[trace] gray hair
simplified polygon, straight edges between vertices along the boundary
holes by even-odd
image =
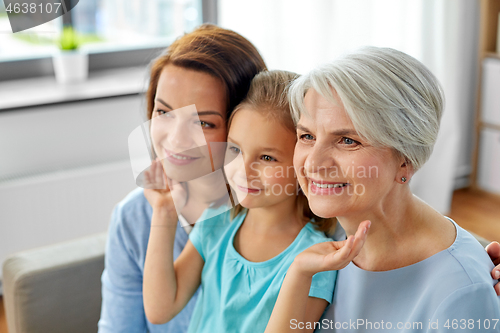
[[[304,106],[304,97],[307,91],[312,88],[330,102],[336,104],[333,90],[337,93],[358,134],[372,144],[384,147],[391,147],[408,161],[416,172],[428,159],[437,138],[444,102],[442,90],[436,78],[421,62],[402,52],[389,48],[365,47],[353,53],[348,54],[335,61],[319,67],[294,81],[291,86],[289,95],[294,121],[297,123],[302,113],[308,114]]]

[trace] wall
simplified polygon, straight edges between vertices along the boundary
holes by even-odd
[[[142,122],[140,111],[144,109],[141,95],[124,96],[117,97],[0,112],[0,217],[0,263],[11,253],[106,231],[113,206],[135,187],[128,157],[127,139],[130,132]]]

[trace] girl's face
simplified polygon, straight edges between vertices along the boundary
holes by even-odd
[[[229,183],[240,204],[247,208],[256,208],[273,206],[286,200],[295,200],[297,192],[297,182],[293,168],[293,150],[296,142],[295,134],[277,122],[266,117],[257,111],[243,108],[234,115],[229,132],[225,171]]]
[[[295,149],[294,164],[301,187],[308,198],[311,209],[317,215],[323,217],[339,217],[354,214],[364,215],[368,212],[376,211],[386,195],[397,185],[397,179],[401,177],[403,159],[397,157],[391,148],[375,147],[358,135],[340,100],[336,94],[336,105],[331,103],[313,89],[309,89],[305,97],[304,103],[308,113],[301,116],[297,128],[298,141]]]
[[[203,176],[221,167],[224,152],[213,151],[214,155],[220,156],[218,165],[213,165],[215,161],[211,161],[208,145],[212,142],[226,142],[226,96],[223,84],[220,80],[208,74],[172,65],[166,65],[160,76],[157,88],[151,124],[151,136],[156,154],[163,162],[166,174],[171,178],[180,181],[186,181]]]

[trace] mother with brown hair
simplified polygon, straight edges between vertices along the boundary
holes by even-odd
[[[241,102],[248,92],[252,78],[267,67],[256,48],[247,40],[235,32],[212,25],[205,24],[178,39],[168,47],[162,55],[153,61],[151,68],[150,82],[147,94],[147,118],[151,119],[181,108],[194,105],[197,111],[197,125],[201,127],[206,143],[217,142],[225,142],[227,137],[226,122],[235,106]],[[142,289],[144,264],[151,224],[152,209],[145,197],[143,188],[138,188],[132,192],[115,207],[109,229],[105,258],[105,269],[102,276],[102,294],[103,298],[101,316],[98,326],[100,332],[186,332],[195,302],[196,294],[181,313],[171,321],[162,325],[154,325],[148,322],[144,311]],[[190,196],[186,205],[179,214],[179,219],[186,226],[186,230],[178,223],[175,239],[174,258],[179,255],[188,239],[189,225],[195,223],[213,200],[214,189],[201,179],[196,179],[189,182],[186,189]],[[174,128],[154,144],[155,155],[169,163],[174,173],[178,167],[186,164],[191,157],[183,152],[190,148],[185,136],[179,128]]]

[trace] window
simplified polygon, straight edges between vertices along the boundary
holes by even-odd
[[[166,46],[176,37],[202,23],[203,0],[195,0],[80,0],[71,12],[72,21],[82,48],[90,53],[98,53],[151,48]],[[13,33],[8,19],[4,2],[0,0],[0,62],[7,62],[37,58],[48,58],[58,49],[58,39],[62,29],[63,21],[61,17],[46,23],[18,33]],[[41,0],[31,0],[36,2]]]

